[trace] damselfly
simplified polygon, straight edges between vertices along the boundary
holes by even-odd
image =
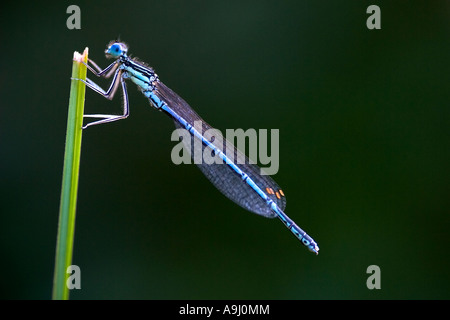
[[[206,163],[196,164],[213,185],[227,197],[242,207],[254,213],[270,218],[278,217],[291,232],[311,251],[318,254],[319,248],[316,242],[290,219],[283,211],[286,205],[286,200],[283,192],[277,184],[267,175],[262,175],[259,167],[251,163],[246,156],[229,143],[217,143],[217,137],[207,137],[204,133],[211,128],[184,100],[159,80],[158,76],[150,66],[127,55],[128,47],[122,42],[112,41],[108,46],[105,52],[107,58],[117,59],[103,70],[92,60],[88,60],[87,68],[97,76],[107,78],[114,76],[108,91],[104,90],[90,79],[82,80],[88,87],[108,99],[112,99],[120,86],[123,92],[123,113],[119,115],[97,114],[83,116],[101,119],[86,124],[83,129],[93,125],[101,124],[127,118],[129,114],[129,103],[126,86],[125,79],[129,79],[136,84],[142,93],[150,100],[150,104],[156,109],[165,113],[173,119],[176,127],[187,130],[190,134],[191,141],[185,144],[191,146],[191,156],[195,155],[193,145],[201,145],[202,151],[206,149],[221,159],[222,163]],[[199,127],[193,124],[199,120],[203,124]]]

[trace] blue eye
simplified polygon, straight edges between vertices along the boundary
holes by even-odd
[[[119,45],[114,45],[111,47],[112,51],[113,51],[117,53],[121,50],[120,49]]]
[[[106,56],[109,58],[117,58],[123,55],[126,55],[128,47],[127,49],[127,46],[125,44],[116,42],[117,43],[113,43],[110,45],[109,46],[105,52]]]

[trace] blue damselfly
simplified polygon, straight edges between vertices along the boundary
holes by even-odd
[[[223,144],[213,137],[208,137],[203,134],[211,128],[184,100],[159,80],[158,76],[150,66],[127,55],[128,47],[123,42],[112,41],[108,46],[105,52],[107,58],[112,58],[116,60],[103,70],[90,58],[86,67],[97,76],[107,78],[114,76],[110,86],[106,91],[89,79],[82,80],[88,87],[108,99],[112,99],[120,86],[123,92],[123,113],[119,115],[98,114],[84,115],[84,117],[101,119],[86,124],[83,129],[91,126],[115,121],[129,117],[129,103],[125,80],[130,79],[150,101],[151,105],[158,110],[164,112],[172,118],[177,128],[185,129],[190,133],[191,143],[187,144],[193,148],[195,140],[199,141],[203,152],[206,148],[221,159],[222,163],[202,163],[197,165],[205,176],[211,181],[214,186],[230,199],[242,207],[254,213],[270,218],[278,217],[291,232],[311,251],[318,254],[319,248],[316,242],[290,219],[283,211],[286,205],[286,200],[283,192],[273,179],[266,175],[262,175],[259,167],[250,163],[247,157],[229,143]],[[194,122],[201,122],[200,128],[194,125]],[[192,157],[195,151],[191,149]]]

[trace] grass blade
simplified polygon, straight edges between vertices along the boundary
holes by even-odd
[[[75,221],[77,195],[82,135],[82,128],[84,108],[85,92],[85,84],[80,81],[72,80],[69,102],[64,162],[59,217],[56,251],[52,299],[57,300],[68,300],[69,296],[69,290],[66,283],[69,276],[66,271],[72,262],[73,245],[74,241]],[[88,51],[87,47],[82,55],[75,51],[73,61],[72,78],[86,79],[86,66],[81,61],[87,62]]]

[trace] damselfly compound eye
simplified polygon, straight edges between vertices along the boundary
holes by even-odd
[[[126,54],[128,49],[126,45],[122,43],[116,42],[109,46],[105,52],[106,56],[109,58],[117,58],[122,55]]]

